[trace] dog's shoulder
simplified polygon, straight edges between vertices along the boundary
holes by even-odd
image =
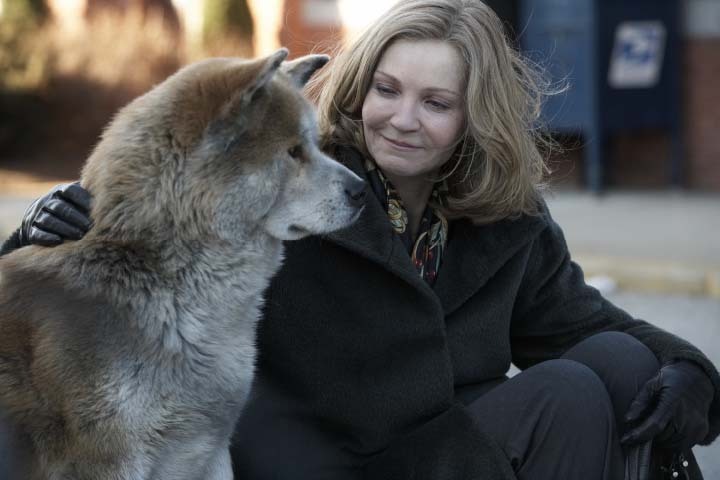
[[[104,304],[69,280],[68,275],[67,263],[73,260],[68,254],[73,249],[69,246],[62,245],[51,249],[32,246],[18,250],[0,259],[0,322],[6,326],[10,324],[24,324],[24,328],[34,329],[45,319],[59,320],[68,317],[79,316],[90,309],[96,310]]]
[[[68,250],[62,246],[52,249],[35,246],[30,246],[15,251],[5,256],[0,259],[0,299],[5,300],[14,299],[20,297],[31,297],[30,293],[34,290],[38,290],[44,285],[50,282],[56,281],[61,269],[63,254],[62,250]]]
[[[5,256],[0,259],[0,315],[7,314],[8,308],[15,304],[22,303],[26,308],[32,302],[31,293],[48,279],[48,269],[43,268],[49,259],[42,247],[30,246],[15,251]]]

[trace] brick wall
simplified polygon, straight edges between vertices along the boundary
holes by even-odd
[[[603,183],[605,187],[633,189],[659,189],[666,188],[671,184],[670,143],[669,135],[664,132],[649,130],[614,135],[607,140],[605,156],[603,166]],[[585,167],[584,160],[586,140],[578,137],[561,138],[562,151],[551,156],[549,160],[549,165],[552,171],[550,181],[553,186],[563,188],[585,188]]]
[[[687,40],[685,54],[684,100],[686,162],[685,176],[687,186],[694,189],[720,191],[720,37],[692,38]]]
[[[655,189],[668,187],[671,183],[671,173],[670,160],[671,146],[669,134],[664,131],[644,130],[615,135],[610,141],[608,147],[608,156],[606,164],[606,183],[611,186],[615,186],[631,188],[640,188]]]

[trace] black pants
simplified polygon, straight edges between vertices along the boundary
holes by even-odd
[[[638,391],[659,369],[658,361],[649,349],[629,335],[617,332],[608,332],[593,336],[575,346],[560,359],[544,362],[526,370],[471,402],[468,407],[474,416],[488,429],[505,452],[519,479],[599,479],[608,480],[623,479],[624,457],[619,440],[623,434],[622,419]]]
[[[619,332],[606,332],[589,338],[575,346],[560,359],[545,362],[528,369],[508,380],[472,386],[457,393],[458,397],[490,432],[506,454],[519,479],[623,479],[624,456],[619,443],[621,420],[636,394],[645,382],[657,373],[659,365],[653,353],[633,337]],[[246,411],[238,427],[238,438],[233,450],[236,475],[253,480],[320,479],[361,479],[364,460],[340,448],[341,442],[320,431],[311,421],[292,420],[282,413],[292,410],[292,406],[275,403],[255,402],[259,411]]]

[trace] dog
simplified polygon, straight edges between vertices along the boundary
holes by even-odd
[[[250,391],[256,354],[255,335],[264,291],[282,263],[283,243],[348,227],[361,213],[365,188],[363,180],[319,150],[315,111],[300,91],[311,75],[328,61],[328,56],[312,55],[286,62],[287,50],[282,49],[263,59],[213,58],[187,66],[118,112],[84,166],[80,183],[94,195],[91,215],[94,225],[83,239],[51,248],[33,246],[18,250],[0,259],[0,407],[9,414],[27,440],[32,466],[27,478],[88,480],[191,479],[225,480],[233,478],[228,448],[233,426]]]

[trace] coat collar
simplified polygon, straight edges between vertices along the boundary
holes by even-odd
[[[394,232],[383,206],[371,190],[368,183],[368,193],[365,208],[356,222],[349,227],[329,234],[326,238],[339,245],[381,265],[414,287],[424,291],[428,294],[432,294],[432,290],[418,274],[400,238]],[[342,150],[339,160],[359,176],[368,182],[368,177],[361,154],[355,150]]]
[[[546,224],[544,217],[522,217],[516,220],[504,220],[488,225],[478,226],[465,219],[451,222],[447,249],[444,253],[437,280],[432,288],[419,276],[400,238],[395,234],[384,210],[378,199],[373,195],[369,195],[365,208],[359,219],[350,227],[327,235],[327,239],[380,265],[423,293],[438,298],[446,315],[457,309],[485,284],[513,255],[534,238]],[[367,176],[360,153],[354,150],[347,151],[343,150],[340,161],[367,181]]]
[[[458,308],[474,294],[515,254],[523,247],[534,239],[545,223],[540,217],[522,217],[516,220],[505,220],[487,225],[477,226],[466,220],[459,220],[451,223],[448,247],[445,251],[434,288],[435,293],[442,303],[445,313],[449,314]]]

